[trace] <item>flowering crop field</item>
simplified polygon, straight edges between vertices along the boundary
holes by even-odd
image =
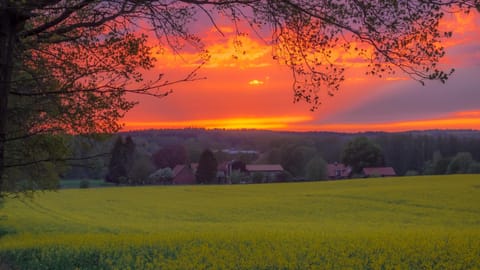
[[[480,269],[480,175],[456,175],[449,176],[408,177],[280,184],[242,185],[121,187],[89,189],[72,189],[37,194],[33,199],[7,199],[0,211],[0,269],[413,269]]]

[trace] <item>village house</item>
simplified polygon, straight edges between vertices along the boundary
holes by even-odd
[[[327,171],[328,179],[334,180],[337,179],[343,179],[350,178],[352,172],[352,168],[351,167],[341,163],[335,162],[336,163],[327,164]]]
[[[276,181],[280,174],[284,173],[283,167],[279,164],[246,164],[240,161],[231,161],[218,164],[217,169],[217,184],[231,184],[231,176],[233,171],[239,171],[242,173],[251,177],[255,174],[262,174],[265,182],[271,182]],[[189,165],[177,165],[173,170],[173,184],[196,184],[196,178],[195,174],[198,167],[198,163],[193,163]]]
[[[196,178],[194,172],[194,171],[190,165],[176,165],[173,170],[173,179],[172,183],[178,185],[188,185],[195,184],[196,182]]]
[[[283,167],[279,164],[248,164],[247,166],[246,164],[246,169],[247,173],[251,176],[253,176],[253,174],[262,174],[264,178],[265,181],[269,182],[273,182],[278,180],[278,178],[284,171]]]

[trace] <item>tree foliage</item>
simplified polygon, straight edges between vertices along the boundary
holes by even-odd
[[[217,168],[218,164],[216,159],[212,151],[208,149],[207,149],[202,152],[202,153],[200,157],[196,174],[197,183],[206,184],[211,184],[216,182]]]
[[[446,174],[448,169],[448,167],[451,162],[451,158],[443,157],[440,151],[436,150],[433,154],[432,160],[430,160],[426,162],[425,163],[423,174],[428,175],[439,175]]]
[[[196,69],[179,80],[168,80],[160,73],[156,79],[146,80],[142,74],[154,66],[155,59],[147,42],[148,35],[157,37],[160,46],[175,52],[185,48],[195,48],[200,56],[199,67],[206,62],[209,57],[201,38],[190,30],[198,15],[203,13],[222,34],[215,21],[218,17],[230,19],[237,35],[243,35],[250,28],[273,46],[273,58],[292,70],[294,100],[310,102],[314,110],[321,102],[321,91],[333,95],[344,79],[345,65],[335,52],[337,49],[356,54],[368,63],[368,74],[383,76],[400,70],[416,80],[447,80],[452,71],[438,68],[438,63],[445,53],[442,42],[453,34],[438,27],[446,12],[467,12],[480,6],[479,0],[422,1],[418,0],[385,1],[353,0],[334,2],[330,1],[280,0],[276,1],[258,0],[181,0],[177,1],[155,0],[138,1],[130,0],[65,0],[19,1],[1,0],[0,5],[0,182],[0,194],[7,190],[4,182],[6,165],[12,167],[22,165],[6,159],[13,155],[5,152],[22,151],[22,143],[7,145],[8,143],[43,134],[80,133],[88,134],[117,131],[120,127],[118,120],[136,103],[126,97],[128,93],[141,94],[162,97],[170,93],[170,86],[176,83],[198,79]],[[55,164],[58,160],[66,159],[64,155],[54,155],[37,162]],[[21,128],[16,127],[12,115],[22,115]]]
[[[168,167],[172,169],[177,165],[181,165],[186,164],[187,160],[187,152],[184,146],[179,144],[173,144],[175,145],[170,145],[162,148],[155,152],[152,156],[153,161],[156,167],[160,169]]]
[[[320,180],[324,180],[328,179],[327,163],[325,161],[322,157],[318,156],[310,160],[306,165],[306,179],[315,181]]]
[[[106,181],[118,184],[126,184],[130,183],[130,175],[134,164],[135,150],[135,145],[131,137],[129,136],[124,139],[123,137],[119,136],[115,142],[111,152],[111,157],[110,162],[108,168],[108,172],[106,176]]]
[[[152,162],[150,156],[142,153],[142,154],[137,150],[134,156],[133,164],[128,174],[129,178],[129,184],[138,185],[146,184],[150,184],[150,180],[149,176],[155,171],[155,167]]]
[[[384,157],[381,148],[366,137],[360,136],[362,137],[357,137],[347,143],[344,148],[342,155],[342,162],[347,165],[352,167],[352,173],[360,173],[362,169],[366,167],[384,166]]]
[[[447,173],[450,174],[461,174],[468,173],[471,165],[474,161],[471,154],[468,152],[460,152],[454,157],[452,159],[449,165],[448,164]]]

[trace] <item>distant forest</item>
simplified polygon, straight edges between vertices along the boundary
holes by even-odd
[[[130,136],[135,144],[136,157],[134,162],[141,163],[136,167],[153,172],[156,168],[153,158],[161,149],[172,149],[173,146],[185,148],[187,162],[196,163],[204,149],[211,149],[219,162],[233,160],[238,160],[254,164],[280,164],[294,177],[301,180],[306,174],[306,165],[311,159],[321,156],[327,163],[341,162],[342,153],[346,143],[357,137],[362,136],[366,137],[380,147],[384,156],[386,166],[390,166],[394,168],[398,175],[427,174],[441,174],[448,173],[447,167],[456,156],[469,153],[476,166],[470,166],[479,170],[480,152],[480,131],[460,130],[447,131],[439,130],[403,132],[399,133],[372,132],[351,134],[343,133],[319,132],[281,132],[254,130],[221,130],[184,129],[180,130],[153,130],[135,131],[119,133],[101,140],[77,136],[72,139],[71,149],[73,153],[79,160],[65,171],[61,176],[65,179],[103,179],[106,174],[114,141],[120,136],[125,137]],[[105,154],[93,159],[82,160],[83,157],[100,155]]]

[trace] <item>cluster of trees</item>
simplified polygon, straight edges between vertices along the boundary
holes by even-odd
[[[119,136],[114,143],[108,168],[108,173],[105,177],[106,181],[118,184],[170,184],[173,177],[172,169],[176,166],[190,163],[185,147],[179,144],[168,145],[157,150],[150,157],[146,154],[140,155],[130,135],[125,138]],[[233,173],[229,177],[228,181],[232,183],[239,183],[243,182],[256,183],[271,181],[328,180],[327,163],[317,150],[312,147],[293,145],[282,148],[284,152],[277,153],[275,149],[269,152],[265,159],[269,161],[273,159],[278,162],[269,162],[270,163],[283,165],[286,172],[279,176],[275,174],[274,179],[266,179],[262,173],[256,173],[250,174],[246,173],[245,165],[247,161],[236,159],[221,159],[221,161],[237,160],[231,164]],[[359,173],[363,167],[384,165],[384,158],[379,146],[375,144],[365,137],[358,137],[347,143],[343,150],[342,157],[342,162],[353,167],[353,173]],[[224,157],[225,153],[221,151],[212,152],[208,149],[202,152],[198,160],[198,167],[195,174],[196,182],[200,184],[218,183],[218,163],[216,154]],[[255,160],[264,164],[265,156]]]
[[[458,152],[455,156],[445,157],[442,156],[441,152],[437,151],[433,155],[432,159],[426,162],[424,166],[423,174],[428,175],[453,174],[467,174],[465,173],[480,174],[480,162],[474,160],[470,152]],[[410,172],[415,174],[415,171]]]
[[[178,81],[167,80],[162,73],[154,80],[149,80],[143,75],[156,65],[151,45],[147,42],[149,34],[158,38],[158,44],[174,51],[193,48],[198,51],[202,66],[209,58],[201,38],[189,30],[199,14],[206,14],[217,29],[216,18],[228,18],[238,34],[242,34],[242,26],[253,28],[254,33],[265,33],[265,37],[273,47],[274,58],[291,69],[294,101],[305,101],[311,103],[314,110],[320,103],[321,90],[332,96],[344,80],[345,66],[331,53],[336,49],[358,52],[358,56],[368,62],[368,73],[377,76],[394,73],[397,68],[417,81],[432,80],[446,81],[452,72],[439,69],[437,64],[445,53],[442,42],[453,34],[438,27],[445,12],[468,12],[473,9],[480,10],[480,0],[424,1],[384,1],[379,4],[361,0],[340,4],[333,4],[328,1],[298,1],[228,0],[220,1],[188,0],[170,1],[148,0],[144,1],[122,0],[74,1],[54,0],[26,1],[0,1],[0,195],[10,192],[52,187],[52,182],[42,180],[53,178],[65,163],[74,159],[68,149],[64,134],[86,134],[113,133],[120,129],[119,121],[136,103],[126,98],[129,93],[163,97],[170,93],[169,88],[174,83],[196,80],[196,69]]]
[[[137,148],[131,136],[118,136],[113,145],[111,150],[107,173],[105,177],[105,181],[117,184],[126,185],[161,184],[170,184],[174,177],[173,170],[177,165],[188,165],[189,161],[187,157],[185,148],[181,145],[169,145],[159,149],[152,156]],[[198,167],[196,171],[196,177],[197,183],[205,184],[216,183],[217,175],[217,161],[214,154],[211,150],[207,149],[202,152],[198,162]]]
[[[346,144],[342,153],[342,162],[346,165],[351,166],[353,174],[360,174],[363,168],[370,167],[379,167],[385,165],[385,161],[384,156],[382,150],[379,145],[374,143],[366,137],[361,136],[353,139]]]
[[[280,164],[288,172],[281,177],[286,181],[307,179],[320,180],[327,178],[326,163],[340,162],[351,165],[356,175],[363,167],[392,166],[399,175],[462,173],[477,173],[478,163],[480,159],[480,133],[473,131],[434,131],[399,133],[369,133],[359,134],[323,133],[299,133],[260,131],[241,131],[189,129],[185,130],[143,131],[130,132],[119,135],[125,137],[130,136],[135,143],[133,162],[128,164],[130,175],[124,176],[123,181],[133,184],[153,183],[170,183],[173,175],[172,170],[177,165],[199,163],[205,149],[214,149],[212,152],[218,164],[225,161],[237,160],[247,164]],[[62,174],[65,178],[73,179],[88,178],[102,178],[107,175],[110,162],[109,156],[100,156],[95,159],[77,161],[74,167],[65,168]],[[108,152],[125,139],[105,140],[101,141],[87,140],[82,137],[72,137],[71,150],[80,157],[86,155],[96,155],[94,150]],[[260,175],[235,174],[231,179],[235,182],[262,182]],[[231,153],[221,151],[223,149],[256,150],[254,151]],[[467,164],[456,169],[458,163]],[[456,160],[467,160],[462,162]]]

